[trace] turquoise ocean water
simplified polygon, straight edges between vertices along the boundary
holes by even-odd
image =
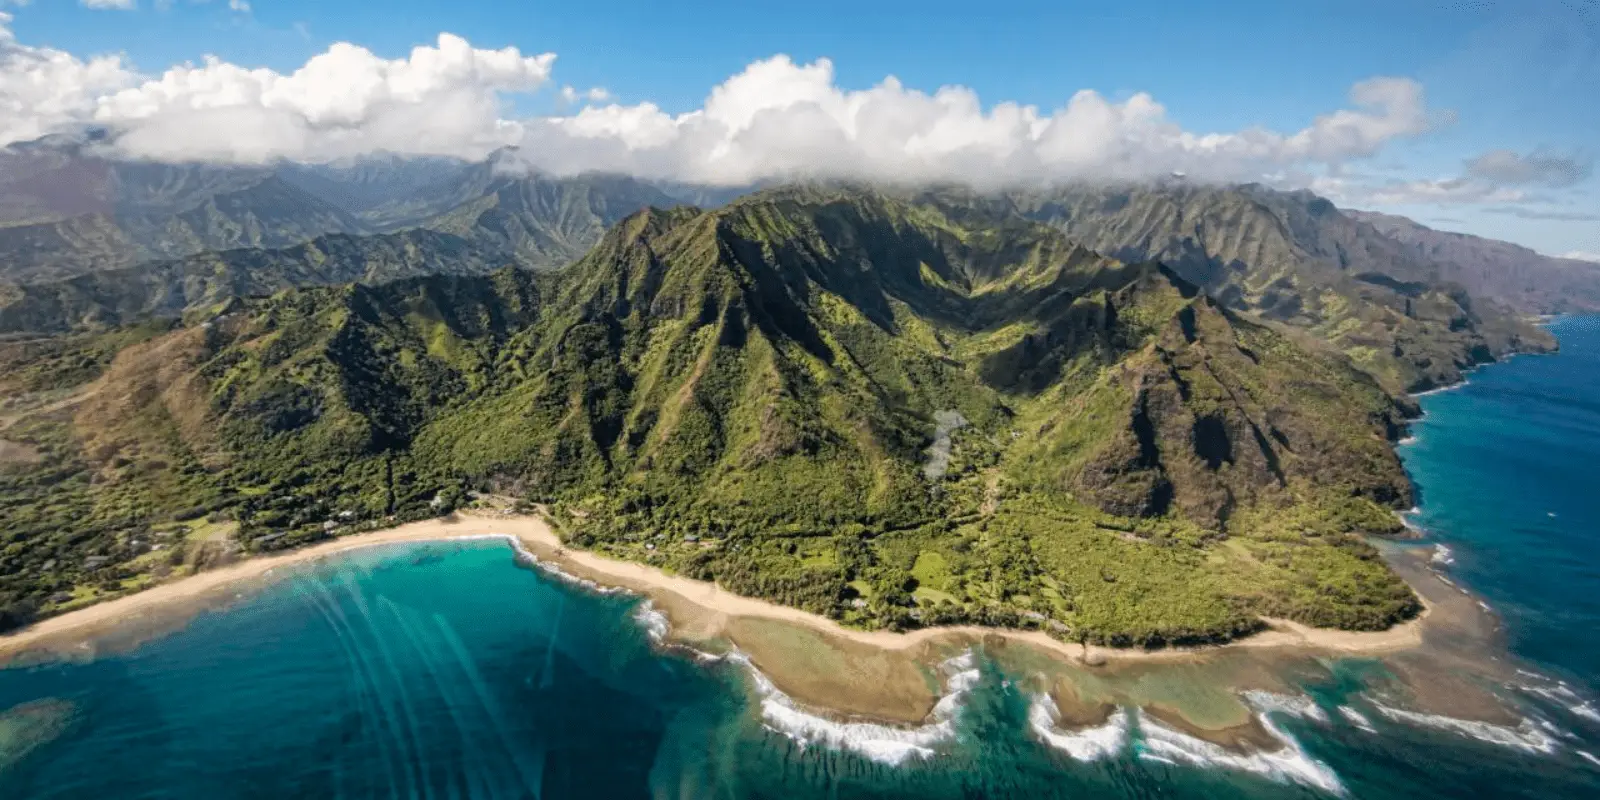
[[[739,662],[654,646],[649,612],[634,598],[576,587],[529,564],[501,539],[373,548],[293,572],[228,610],[204,614],[179,632],[91,661],[0,670],[0,798],[578,798],[1375,797],[1600,797],[1600,704],[1589,704],[1600,662],[1600,360],[1600,318],[1556,321],[1564,349],[1560,355],[1519,358],[1478,371],[1465,387],[1423,398],[1428,413],[1403,453],[1423,492],[1413,521],[1439,550],[1440,568],[1487,600],[1505,622],[1511,651],[1524,661],[1526,723],[1520,728],[1451,727],[1448,721],[1387,715],[1362,692],[1379,662],[1326,662],[1299,682],[1301,694],[1251,697],[1284,746],[1256,757],[1237,757],[1128,713],[1087,734],[1057,731],[1015,679],[980,652],[947,665],[943,677],[952,697],[941,720],[911,733],[841,725],[803,714]]]

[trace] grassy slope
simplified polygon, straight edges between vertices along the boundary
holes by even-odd
[[[38,405],[75,386],[90,399],[0,434],[39,449],[40,461],[0,466],[6,548],[0,562],[0,598],[16,616],[80,602],[85,586],[113,592],[200,556],[219,526],[236,525],[239,546],[267,550],[390,519],[439,513],[480,487],[552,502],[572,541],[863,625],[911,626],[960,620],[1045,628],[1063,637],[1125,644],[1217,640],[1254,629],[1261,613],[1350,628],[1379,628],[1418,610],[1414,596],[1351,531],[1389,531],[1410,490],[1389,445],[1403,412],[1371,378],[1280,331],[1221,308],[1161,267],[1115,263],[1075,245],[1048,227],[1012,218],[962,217],[859,190],[790,189],[764,193],[715,212],[649,211],[625,219],[581,262],[553,276],[514,271],[285,292],[188,327],[6,345],[8,394]],[[932,479],[925,470],[938,418],[967,421],[951,432],[949,469]]]

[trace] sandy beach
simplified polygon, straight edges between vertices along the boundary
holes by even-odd
[[[350,535],[292,551],[250,559],[181,578],[129,595],[46,619],[20,631],[0,637],[0,657],[70,638],[84,638],[164,612],[167,608],[222,593],[234,585],[267,576],[277,570],[359,548],[391,544],[492,536],[515,536],[530,552],[577,576],[638,592],[654,599],[684,636],[704,639],[734,619],[774,620],[808,628],[832,637],[885,650],[911,650],[944,640],[966,641],[997,636],[1052,651],[1076,662],[1181,659],[1200,652],[1232,648],[1289,648],[1338,654],[1383,654],[1411,648],[1421,643],[1422,618],[1381,632],[1354,632],[1313,628],[1286,620],[1268,620],[1270,629],[1233,643],[1214,647],[1147,650],[1106,648],[1065,643],[1040,632],[1010,631],[968,626],[931,628],[905,633],[849,629],[816,614],[728,592],[714,584],[675,576],[649,566],[564,547],[549,524],[539,516],[465,513],[449,518],[416,522],[385,530]]]
[[[650,566],[565,547],[542,516],[479,511],[343,537],[293,551],[245,560],[54,617],[0,638],[0,662],[60,657],[87,658],[124,649],[183,627],[198,613],[242,601],[292,568],[356,549],[395,544],[480,538],[513,538],[525,551],[563,574],[642,595],[669,621],[669,640],[706,651],[736,646],[770,682],[801,705],[828,716],[904,725],[923,724],[943,693],[934,666],[976,645],[1027,673],[1055,697],[1066,717],[1091,720],[1117,704],[1146,707],[1194,734],[1230,747],[1263,735],[1238,693],[1245,688],[1284,692],[1277,665],[1331,655],[1385,656],[1409,688],[1401,687],[1420,709],[1515,724],[1500,703],[1467,678],[1449,679],[1455,672],[1481,674],[1481,655],[1451,653],[1459,642],[1490,642],[1490,621],[1471,598],[1428,572],[1423,561],[1397,556],[1397,566],[1428,608],[1420,618],[1382,632],[1354,632],[1313,628],[1285,620],[1268,620],[1268,630],[1226,645],[1155,650],[1102,648],[1062,642],[1043,633],[967,626],[923,629],[907,633],[850,629],[815,614],[727,592],[714,584],[669,574]]]

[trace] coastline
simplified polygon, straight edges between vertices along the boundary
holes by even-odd
[[[1125,661],[1181,660],[1200,654],[1243,648],[1286,649],[1345,655],[1392,653],[1420,645],[1423,624],[1429,612],[1382,632],[1359,632],[1314,628],[1287,620],[1267,619],[1268,629],[1227,644],[1153,650],[1112,648],[1063,642],[1040,632],[965,626],[926,628],[903,633],[852,629],[817,614],[729,592],[715,584],[669,574],[657,568],[566,547],[540,516],[467,512],[448,518],[420,521],[382,530],[351,535],[283,553],[256,557],[166,582],[135,593],[41,620],[26,628],[0,636],[0,661],[69,638],[86,638],[161,614],[170,606],[201,600],[287,567],[308,563],[355,549],[394,544],[490,537],[513,537],[537,558],[577,577],[635,592],[651,599],[673,622],[674,637],[711,638],[735,618],[785,622],[831,637],[890,651],[907,651],[942,642],[952,644],[995,637],[1038,647],[1080,664]]]
[[[1029,675],[1026,690],[1046,699],[1061,723],[1093,723],[1081,733],[1089,737],[1134,713],[1149,712],[1177,735],[1231,752],[1254,752],[1276,741],[1251,697],[1293,695],[1296,686],[1283,675],[1324,664],[1329,657],[1382,657],[1395,673],[1382,695],[1426,715],[1511,727],[1521,721],[1475,676],[1485,676],[1482,654],[1460,641],[1491,642],[1493,622],[1469,595],[1428,569],[1425,560],[1396,550],[1393,563],[1425,604],[1421,616],[1379,633],[1316,629],[1286,620],[1268,620],[1268,629],[1232,643],[1151,651],[1107,648],[1062,642],[1040,632],[966,626],[922,629],[906,633],[856,630],[799,609],[733,594],[713,584],[668,574],[657,568],[566,548],[544,517],[483,510],[340,538],[286,553],[250,559],[54,617],[0,638],[0,668],[61,659],[92,659],[108,652],[121,652],[180,629],[200,613],[227,608],[280,578],[285,571],[359,549],[391,545],[490,539],[505,541],[547,573],[600,590],[621,590],[644,599],[635,616],[656,642],[714,656],[732,655],[752,669],[756,699],[764,713],[831,735],[897,739],[933,735],[949,725],[940,715],[963,691],[945,669],[979,649],[1007,669]],[[1490,659],[1495,684],[1509,679],[1509,666]]]

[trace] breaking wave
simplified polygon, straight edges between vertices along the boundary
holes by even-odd
[[[1541,729],[1533,720],[1525,718],[1515,727],[1398,709],[1373,701],[1373,706],[1386,718],[1411,725],[1445,731],[1484,742],[1512,748],[1531,753],[1552,754],[1558,747],[1557,740]]]
[[[1035,694],[1030,704],[1028,717],[1030,728],[1044,743],[1067,754],[1080,761],[1091,761],[1111,756],[1121,751],[1129,739],[1131,715],[1127,709],[1119,708],[1101,725],[1068,733],[1058,729],[1059,711],[1048,694]]]
[[[667,617],[660,611],[656,609],[651,601],[647,599],[639,603],[634,612],[633,618],[644,630],[653,643],[663,644],[669,631],[670,624]]]
[[[1376,729],[1367,717],[1357,710],[1348,706],[1339,706],[1337,710],[1340,715],[1353,726],[1362,731],[1368,733],[1376,733]]]
[[[1452,551],[1449,547],[1443,544],[1435,544],[1434,552],[1429,560],[1433,565],[1442,567],[1451,565],[1455,563],[1455,559]]]
[[[941,669],[946,675],[946,693],[935,706],[930,723],[915,728],[904,728],[868,722],[841,722],[804,711],[789,697],[780,690],[741,653],[729,657],[746,665],[761,699],[761,713],[765,727],[805,748],[814,745],[855,753],[877,762],[897,767],[910,759],[930,757],[939,743],[955,737],[955,723],[963,698],[980,679],[975,656],[969,651],[942,663]]]
[[[1537,696],[1562,707],[1574,715],[1595,723],[1600,723],[1600,712],[1595,705],[1595,701],[1584,698],[1562,681],[1555,681],[1538,674],[1519,669],[1517,673],[1539,680],[1543,685],[1531,683],[1517,684],[1518,689]]]
[[[1292,782],[1343,795],[1343,785],[1331,768],[1308,755],[1294,738],[1271,720],[1275,713],[1326,723],[1329,715],[1308,697],[1282,695],[1254,690],[1243,693],[1244,700],[1254,711],[1263,728],[1283,747],[1269,752],[1239,753],[1163,725],[1135,709],[1121,708],[1101,725],[1069,733],[1058,729],[1059,713],[1047,694],[1035,694],[1029,708],[1029,724],[1035,735],[1045,743],[1081,761],[1091,761],[1116,755],[1132,740],[1133,723],[1137,721],[1138,737],[1134,748],[1140,760],[1170,765],[1246,771],[1282,782]]]
[[[1246,771],[1280,782],[1291,782],[1316,788],[1338,795],[1345,794],[1344,786],[1331,768],[1309,755],[1296,740],[1273,721],[1272,714],[1279,713],[1325,722],[1328,714],[1308,698],[1289,697],[1263,692],[1247,692],[1244,696],[1248,704],[1257,711],[1257,719],[1270,736],[1284,745],[1277,750],[1242,754],[1164,726],[1144,715],[1139,718],[1140,741],[1139,748],[1141,758],[1158,762]]]

